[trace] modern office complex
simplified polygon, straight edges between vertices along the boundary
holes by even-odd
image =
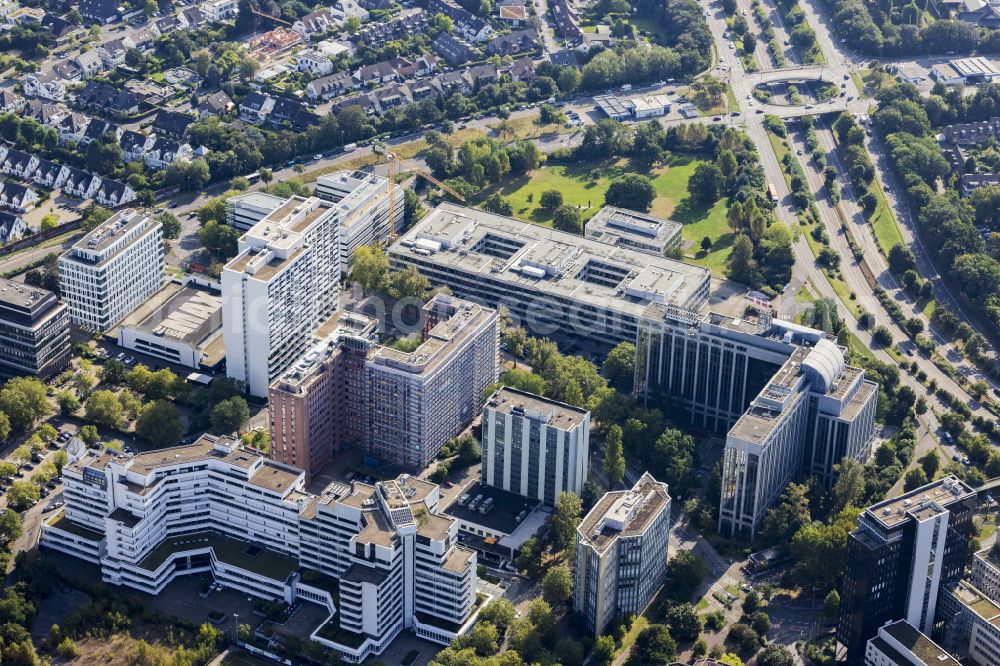
[[[630,614],[641,614],[663,583],[666,570],[671,501],[666,484],[657,482],[647,471],[631,490],[606,493],[588,513],[577,528],[574,608],[583,615],[588,630],[599,636],[614,619]]]
[[[340,219],[341,263],[345,274],[349,273],[355,250],[362,245],[381,245],[393,234],[401,230],[403,224],[403,187],[394,187],[393,200],[390,203],[388,178],[359,171],[342,171],[317,178],[316,196],[335,203]],[[393,217],[396,229],[390,229],[390,222]]]
[[[933,627],[939,591],[943,583],[957,580],[961,577],[973,528],[972,520],[976,507],[976,491],[954,476],[948,476],[898,497],[871,506],[862,513],[858,527],[849,537],[846,569],[841,596],[841,612],[838,628],[838,640],[846,646],[849,663],[861,663],[868,640],[877,635],[879,627],[891,621],[904,620],[922,633],[930,635]]]
[[[130,456],[91,453],[64,468],[66,509],[44,521],[41,544],[100,565],[104,582],[156,594],[178,576],[207,573],[223,585],[260,599],[313,602],[328,610],[329,617],[308,637],[340,652],[347,661],[356,663],[382,651],[404,628],[443,644],[466,630],[475,619],[477,577],[475,553],[457,544],[457,523],[438,514],[439,487],[404,475],[372,486],[335,484],[320,497],[305,492],[303,471],[270,461],[231,438],[204,436],[194,444]]]
[[[67,306],[59,301],[53,292],[0,277],[0,376],[34,375],[46,380],[63,369],[69,360],[70,351],[69,320]]]
[[[581,495],[589,467],[589,441],[590,415],[588,411],[522,391],[504,387],[488,398],[483,410],[482,427],[482,457],[481,480],[484,485],[498,487],[521,496],[554,505],[559,493],[567,491]]]
[[[194,369],[213,370],[224,358],[224,346],[222,336],[222,301],[220,284],[203,277],[190,276],[182,282],[170,281],[158,293],[141,305],[117,327],[117,342],[121,347]]]
[[[515,321],[534,336],[572,337],[604,345],[636,340],[640,321],[651,302],[691,308],[700,307],[708,298],[710,283],[709,270],[632,249],[444,202],[434,209],[389,248],[388,254],[392,268],[401,269],[413,265],[434,284],[448,286],[456,296],[495,307],[506,305]]]
[[[225,202],[227,224],[243,232],[247,231],[274,211],[280,208],[287,202],[286,198],[262,192],[251,192],[230,197]]]
[[[864,658],[864,666],[960,666],[959,662],[929,638],[904,621],[898,620],[879,628],[877,636],[868,641]]]
[[[162,226],[158,221],[135,210],[129,209],[115,213],[105,222],[79,240],[59,258],[60,286],[64,301],[68,305],[71,321],[84,329],[103,332],[108,330],[161,288],[165,274]]]
[[[366,452],[381,459],[422,469],[435,459],[440,448],[472,421],[479,409],[484,391],[499,375],[499,328],[497,312],[479,305],[440,294],[430,300],[422,310],[423,334],[419,346],[411,352],[383,346],[376,348],[367,360],[364,380],[367,429]]]
[[[607,345],[625,340],[636,343],[635,390],[649,405],[679,399],[688,407],[693,426],[720,433],[728,432],[719,531],[753,537],[766,511],[797,471],[818,475],[829,486],[836,478],[835,466],[846,457],[866,460],[874,437],[877,385],[865,380],[863,371],[846,365],[843,351],[824,332],[775,318],[763,295],[755,296],[727,281],[713,284],[705,270],[655,255],[621,239],[621,234],[652,229],[655,223],[616,209],[605,212],[586,239],[477,210],[442,203],[389,249],[390,264],[398,268],[414,266],[434,283],[449,287],[457,295],[495,307],[505,304],[516,321],[531,333]]]
[[[720,529],[753,537],[768,508],[774,504],[787,484],[799,470],[816,476],[830,486],[835,476],[834,467],[845,458],[864,461],[869,457],[875,424],[877,385],[864,379],[863,370],[845,365],[844,351],[828,339],[820,338],[810,347],[798,346],[755,398],[727,434],[723,465],[723,483],[719,523]]]
[[[270,384],[306,351],[312,331],[336,309],[340,283],[339,225],[336,210],[328,203],[315,198],[292,197],[265,217],[239,239],[238,254],[223,269],[222,275],[224,343],[229,377],[245,382],[250,395],[265,397]]]
[[[273,460],[304,469],[308,481],[330,461],[335,451],[345,444],[362,448],[365,441],[366,405],[364,401],[364,367],[376,337],[377,321],[359,314],[338,310],[312,334],[316,344],[310,350],[269,387],[268,398],[271,449]]]
[[[668,251],[680,247],[682,224],[643,213],[621,208],[606,206],[597,212],[585,225],[585,236],[602,242],[662,256]]]

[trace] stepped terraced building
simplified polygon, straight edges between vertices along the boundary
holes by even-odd
[[[468,629],[475,620],[477,597],[476,553],[458,544],[458,523],[438,514],[439,486],[407,476],[373,484],[333,484],[320,497],[306,493],[304,472],[269,460],[231,438],[204,436],[193,444],[131,456],[92,452],[64,468],[66,509],[44,521],[41,545],[100,565],[104,582],[156,594],[178,576],[209,573],[218,583],[259,599],[312,602],[328,610],[328,618],[307,637],[340,652],[346,661],[356,663],[381,652],[405,628],[424,638],[444,644]]]

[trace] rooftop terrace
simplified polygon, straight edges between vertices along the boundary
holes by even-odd
[[[228,565],[277,581],[283,581],[299,567],[297,561],[261,546],[212,531],[207,531],[165,539],[137,565],[148,571],[155,571],[174,554],[207,549],[211,549],[218,560]]]

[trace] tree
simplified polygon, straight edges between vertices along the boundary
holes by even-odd
[[[839,615],[841,600],[839,593],[834,589],[828,593],[824,600],[824,613],[828,619],[836,619]]]
[[[161,223],[163,236],[166,240],[171,240],[179,238],[182,229],[180,221],[171,212],[165,212],[157,216],[157,220]]]
[[[561,192],[557,190],[547,190],[541,194],[539,201],[539,205],[543,208],[553,211],[563,205],[563,196]]]
[[[262,168],[258,170],[259,180],[265,184],[265,190],[267,185],[273,181],[273,174],[271,170],[267,168]]]
[[[441,32],[452,33],[454,29],[454,24],[451,18],[441,13],[436,13],[431,22],[431,29],[433,33],[439,33]]]
[[[635,344],[626,341],[618,344],[609,352],[603,364],[604,375],[609,383],[623,393],[631,393],[634,376],[635,358]]]
[[[211,416],[213,427],[217,433],[226,434],[240,431],[245,425],[249,419],[249,411],[247,403],[244,398],[237,396],[220,402],[213,408]]]
[[[689,179],[687,188],[690,197],[696,201],[707,203],[712,203],[718,198],[720,189],[724,182],[724,178],[720,168],[713,163],[703,162],[697,166]]]
[[[616,424],[610,427],[606,438],[606,450],[603,465],[604,472],[607,478],[609,486],[613,489],[623,481],[624,477],[626,464],[624,458],[622,446],[622,430],[620,426]]]
[[[357,33],[360,28],[361,24],[359,17],[355,16],[348,16],[344,22],[344,27],[348,34],[353,36]]]
[[[579,523],[583,503],[575,493],[563,491],[558,495],[552,520],[552,531],[554,543],[560,551],[570,548],[574,544],[576,529]]]
[[[888,263],[891,270],[897,275],[901,275],[906,272],[917,268],[915,256],[909,248],[900,244],[896,244],[890,250],[888,257]]]
[[[16,481],[7,489],[7,495],[8,505],[16,511],[20,511],[29,508],[38,502],[40,495],[40,489],[36,484],[30,481]]]
[[[22,522],[19,514],[15,511],[11,509],[7,509],[0,514],[0,545],[6,547],[21,536],[22,532]]]
[[[513,207],[509,200],[498,193],[494,193],[487,198],[481,205],[482,209],[499,215],[508,216],[513,215]]]
[[[136,435],[158,448],[172,445],[176,443],[183,433],[183,427],[180,420],[180,415],[176,407],[168,401],[158,400],[146,406],[137,420],[136,427]]]
[[[832,490],[832,498],[833,502],[831,513],[837,514],[846,507],[857,505],[865,494],[866,482],[864,476],[864,465],[852,458],[845,457],[837,467],[837,479]]]
[[[651,625],[642,630],[637,638],[630,657],[627,663],[631,666],[665,666],[676,659],[677,646],[667,627],[663,625]]]
[[[498,630],[502,636],[514,621],[516,618],[516,609],[510,601],[501,597],[490,602],[480,613],[480,619],[484,621],[492,623]]]
[[[0,482],[5,482],[14,477],[17,472],[17,466],[11,462],[5,461],[0,461]]]
[[[123,362],[116,359],[108,359],[105,364],[101,372],[101,378],[103,382],[113,385],[119,385],[125,381],[126,371],[126,367]]]
[[[873,342],[882,347],[887,347],[892,345],[893,339],[891,331],[885,325],[879,325],[874,330],[872,334]]]
[[[80,430],[80,435],[85,444],[92,447],[94,445],[101,439],[95,426],[91,425],[85,425]]]
[[[0,443],[6,440],[10,433],[11,427],[9,419],[5,413],[0,412]]]
[[[757,666],[793,666],[795,662],[792,654],[786,646],[776,643],[772,643],[767,646],[758,654],[757,661]]]
[[[118,428],[121,424],[123,416],[121,405],[116,394],[109,390],[101,390],[92,394],[86,403],[87,418],[107,427],[112,428]]]
[[[745,651],[749,651],[758,645],[759,637],[756,631],[749,625],[742,623],[731,625],[727,640]]]
[[[689,601],[692,595],[704,578],[707,570],[701,557],[689,550],[681,550],[667,562],[665,576],[665,589],[669,591],[670,597],[677,600]]]
[[[628,173],[613,179],[605,195],[605,205],[616,206],[644,212],[648,210],[656,196],[656,190],[649,178],[635,173]]]
[[[669,626],[671,635],[678,641],[692,641],[697,639],[702,630],[702,620],[693,605],[689,603],[682,603],[671,607],[666,614],[666,622]]]
[[[419,273],[415,267],[407,266],[404,270],[391,273],[388,277],[387,294],[394,299],[411,298],[423,299],[430,288],[430,283],[427,278]]]
[[[768,614],[762,610],[757,612],[753,613],[750,619],[752,628],[761,636],[765,636],[770,629],[771,624]]]
[[[933,479],[940,466],[940,460],[934,450],[932,450],[918,460],[928,479]]]
[[[908,492],[927,484],[929,478],[922,467],[917,467],[910,470],[905,476],[904,487],[904,491]]]
[[[404,189],[404,223],[406,230],[411,227],[424,215],[424,210],[419,197],[413,189]]]
[[[478,656],[482,657],[495,654],[499,648],[499,633],[497,627],[488,622],[477,622],[469,632],[455,639],[453,643],[454,647],[461,649],[468,648],[472,648]]]
[[[555,653],[558,658],[559,662],[562,666],[581,666],[584,658],[584,650],[582,645],[578,642],[567,636],[559,640],[555,647]]]
[[[796,483],[789,483],[782,492],[780,501],[764,515],[764,521],[761,526],[761,538],[768,543],[777,543],[786,542],[804,525],[808,524],[811,519],[809,512],[809,505],[808,488],[804,485]]]
[[[616,648],[614,639],[608,635],[601,635],[596,639],[592,653],[592,657],[599,666],[609,666],[613,661]]]
[[[729,277],[736,281],[741,282],[750,286],[755,286],[761,279],[758,267],[754,257],[754,248],[752,240],[746,234],[739,234],[733,243],[731,252],[726,261],[728,269],[727,273]]]
[[[34,377],[16,377],[8,381],[0,391],[0,412],[6,413],[11,429],[17,431],[24,431],[38,419],[49,414],[49,407],[46,396],[47,389],[43,383]]]
[[[553,226],[558,229],[570,233],[581,234],[583,230],[583,226],[581,213],[575,206],[567,205],[562,205],[555,209],[553,213]]]
[[[366,246],[362,245],[355,249],[352,266],[351,279],[361,285],[363,292],[369,292],[380,289],[384,284],[388,270],[389,264],[388,260],[380,246]]]
[[[571,598],[573,593],[573,575],[567,567],[563,566],[557,566],[549,569],[544,577],[542,582],[543,598],[552,606],[557,606],[563,604]]]

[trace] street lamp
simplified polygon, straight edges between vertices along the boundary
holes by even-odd
[[[234,612],[235,622],[235,643],[238,647],[240,643],[239,634],[239,614]]]

